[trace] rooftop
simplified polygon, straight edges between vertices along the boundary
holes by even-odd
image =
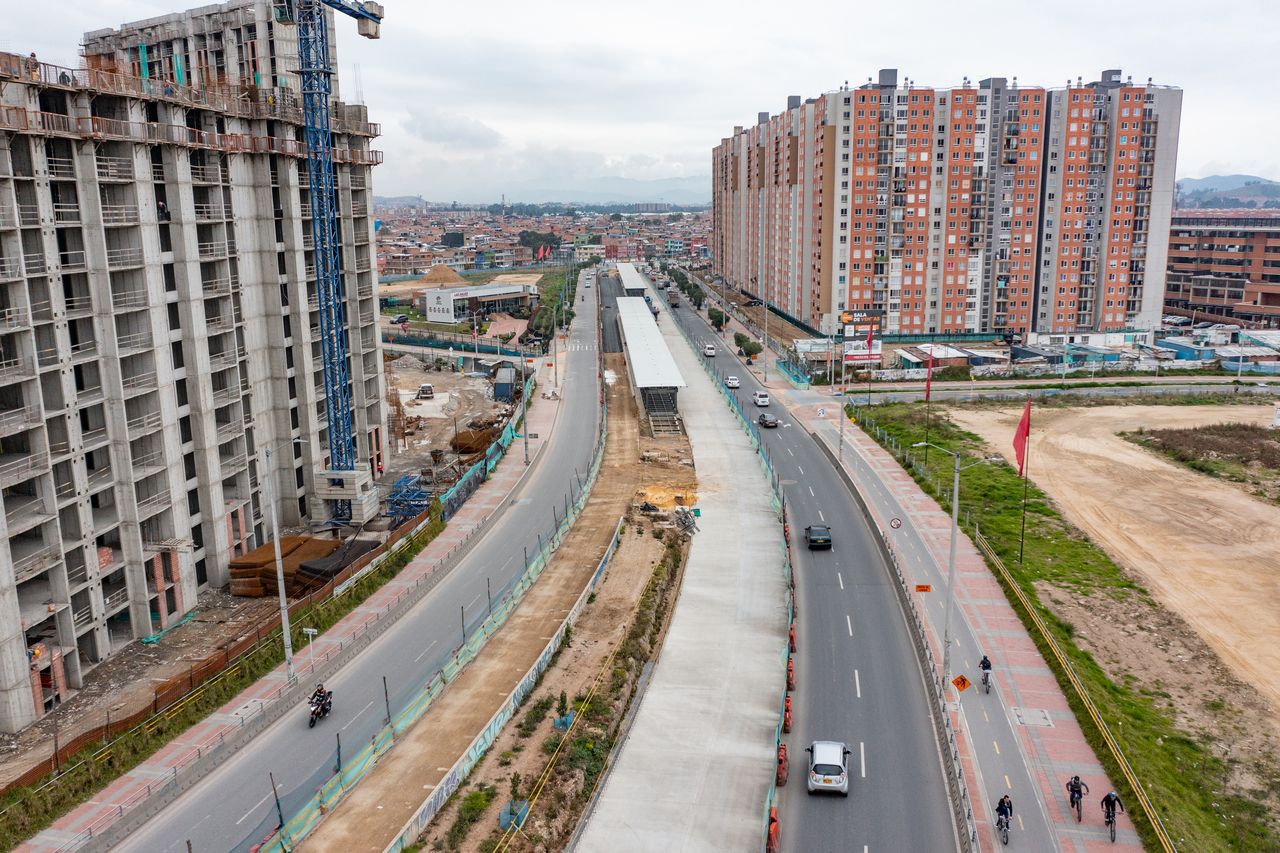
[[[616,301],[618,318],[621,325],[626,354],[637,388],[681,388],[686,386],[647,303],[640,297],[619,297]]]

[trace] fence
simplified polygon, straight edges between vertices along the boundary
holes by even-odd
[[[306,836],[373,768],[381,757],[394,746],[397,737],[414,725],[430,708],[449,683],[455,680],[505,622],[540,575],[585,506],[600,469],[608,432],[605,406],[601,405],[597,444],[585,482],[579,480],[577,498],[570,504],[566,495],[565,516],[559,517],[539,549],[527,563],[525,569],[500,590],[501,598],[463,643],[445,658],[435,674],[355,757],[344,766],[339,759],[334,772],[290,819],[267,838],[259,849],[264,853],[284,853]],[[519,702],[505,704],[463,757],[466,771],[482,756],[502,726],[494,722],[505,712],[504,724]],[[423,828],[447,798],[447,794],[437,801],[437,796],[451,783],[453,791],[465,776],[451,771],[402,832],[402,836],[426,811],[430,811],[418,825]],[[539,661],[543,670],[564,630],[564,623]],[[575,619],[585,594],[570,616]],[[591,581],[594,585],[603,564]],[[484,470],[482,461],[475,464]]]

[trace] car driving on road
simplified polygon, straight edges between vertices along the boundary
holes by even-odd
[[[766,428],[775,428],[779,426],[779,421],[777,417],[769,413],[765,412],[760,414],[757,421],[760,426]]]
[[[738,389],[740,386],[740,381],[738,377],[734,376],[727,376],[725,379],[725,387],[732,389]]]
[[[709,357],[716,357],[716,347],[711,344],[706,344],[703,348],[703,352],[704,356]]]
[[[824,525],[813,525],[805,527],[805,536],[807,547],[811,550],[832,548],[832,541],[830,529]]]
[[[755,391],[752,395],[752,402],[758,407],[768,407],[770,404],[770,399],[768,393],[763,391]]]
[[[807,789],[809,793],[829,791],[848,797],[849,787],[847,761],[850,751],[843,742],[829,741],[814,741],[806,750],[809,756],[809,769],[807,781]]]

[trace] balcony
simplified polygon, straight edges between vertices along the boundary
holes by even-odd
[[[19,482],[42,470],[46,467],[47,459],[42,458],[46,454],[26,453],[19,454],[6,454],[0,455],[0,487],[7,487]]]
[[[55,547],[43,545],[40,541],[32,541],[28,544],[20,540],[16,542],[11,540],[11,548],[13,559],[13,566],[16,584],[21,584],[28,580],[53,567],[58,562],[59,556]]]
[[[153,348],[152,338],[149,332],[138,332],[118,337],[118,353],[122,356],[147,351]]]
[[[236,351],[230,350],[226,350],[210,354],[210,371],[219,371],[234,368],[238,361],[238,356]]]
[[[162,415],[160,411],[156,410],[135,416],[127,421],[127,426],[131,434],[137,435],[153,431],[160,428],[162,424]]]
[[[235,246],[233,241],[221,240],[209,241],[198,243],[198,254],[201,259],[206,259],[225,258],[230,253],[234,253]]]
[[[71,345],[69,349],[73,363],[79,361],[96,356],[98,352],[98,348],[95,340],[84,340]]]
[[[74,161],[70,158],[66,158],[50,156],[47,159],[48,173],[51,178],[75,180],[75,176]]]
[[[222,176],[221,169],[215,165],[203,165],[191,164],[191,173],[193,182],[201,184],[216,184],[222,182]]]
[[[89,471],[86,478],[89,492],[93,493],[111,485],[113,481],[112,471],[108,468],[100,468]]]
[[[234,421],[230,422],[218,424],[216,430],[216,442],[220,444],[230,441],[240,436],[244,433],[244,425],[242,421]]]
[[[224,478],[248,467],[248,457],[244,452],[236,454],[230,454],[220,459],[221,471],[221,476]]]
[[[126,398],[137,394],[158,389],[158,375],[154,372],[148,372],[122,378],[122,385]]]
[[[197,222],[206,222],[221,221],[227,218],[226,214],[226,210],[222,204],[218,203],[198,203],[194,205],[195,218]]]
[[[31,327],[31,319],[28,310],[20,305],[0,310],[0,333],[18,331]]]
[[[35,204],[17,204],[19,224],[24,227],[31,227],[38,226],[40,222],[39,206]]]
[[[0,435],[10,435],[40,424],[41,416],[39,410],[34,406],[29,405],[22,408],[0,410]]]
[[[120,310],[133,310],[146,308],[148,305],[148,297],[146,291],[140,289],[120,292],[113,292],[112,297],[112,304],[115,309]]]
[[[64,307],[68,318],[85,317],[93,313],[92,298],[86,294],[79,295],[72,295],[64,297]]]
[[[124,248],[108,248],[106,254],[107,265],[111,269],[120,269],[141,266],[143,262],[143,250],[138,247],[128,247]]]
[[[28,276],[34,275],[38,275],[46,273],[48,268],[44,255],[37,253],[24,254],[24,267]]]
[[[83,429],[81,435],[83,450],[88,451],[107,444],[108,442],[108,434],[105,425],[95,428]],[[51,442],[51,453],[55,453],[55,445]],[[56,448],[58,451],[62,448]]]
[[[100,155],[96,156],[96,172],[100,181],[111,181],[132,182],[134,178],[134,165],[131,158]]]
[[[86,259],[86,253],[82,250],[72,250],[70,251],[60,252],[59,257],[60,266],[64,272],[72,272],[85,270],[87,266]]]
[[[165,492],[137,498],[137,510],[140,519],[152,516],[170,505],[171,501],[169,494]]]
[[[15,212],[10,208],[6,206],[0,206],[0,229],[12,229],[17,227],[17,217]]]
[[[59,225],[77,224],[81,223],[81,213],[79,204],[67,203],[56,203],[53,205],[54,217],[54,221]]]
[[[19,279],[23,277],[22,266],[18,258],[8,258],[0,257],[0,281],[11,281]]]
[[[132,457],[131,473],[135,479],[140,479],[165,470],[168,466],[162,449]]]
[[[360,284],[357,288],[357,295],[359,299],[373,298],[373,284],[370,282]]]
[[[135,225],[140,222],[138,206],[130,203],[126,204],[102,205],[102,220],[104,225],[112,226]]]

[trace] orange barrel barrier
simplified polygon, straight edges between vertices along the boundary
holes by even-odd
[[[789,772],[789,758],[786,744],[779,744],[778,749],[776,777],[775,782],[777,786],[784,786],[788,780]]]
[[[787,664],[787,691],[793,691],[796,689],[796,678],[793,658],[789,657]]]
[[[777,815],[777,809],[771,805],[769,815],[769,823],[766,842],[766,853],[779,853],[780,847],[780,827]]]
[[[791,730],[792,722],[792,705],[790,696],[786,696],[785,699],[783,719],[783,732],[788,734]]]
[[[789,631],[789,651],[793,653],[797,650],[796,642],[796,634],[794,622],[793,621]]]

